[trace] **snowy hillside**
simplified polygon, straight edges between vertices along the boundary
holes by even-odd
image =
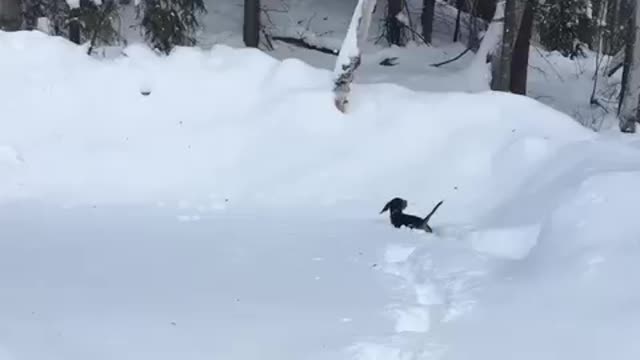
[[[435,8],[433,46],[425,46],[418,37],[403,47],[389,47],[381,37],[384,26],[385,6],[376,7],[368,37],[369,43],[364,46],[362,64],[356,77],[358,82],[367,84],[392,83],[417,91],[441,92],[446,91],[482,93],[489,90],[488,73],[468,70],[475,57],[471,51],[456,61],[440,67],[431,66],[456,57],[465,50],[468,33],[468,15],[462,14],[461,42],[451,42],[457,10],[443,1],[437,1]],[[602,68],[598,74],[599,87],[596,92],[597,97],[609,112],[589,103],[596,69],[596,56],[587,50],[585,58],[569,59],[556,52],[549,52],[532,45],[530,52],[528,79],[528,96],[565,113],[586,126],[598,130],[605,130],[615,126],[615,111],[620,83],[620,72],[610,78],[602,76]],[[339,50],[345,36],[356,0],[263,0],[261,4],[264,10],[263,20],[266,32],[273,36],[286,36],[331,49]],[[221,1],[205,0],[209,11],[201,17],[202,27],[197,34],[198,46],[207,50],[215,45],[226,45],[236,48],[243,47],[242,36],[242,1]],[[280,60],[292,58],[301,60],[315,67],[330,70],[334,69],[336,56],[302,48],[282,41],[272,41],[273,49],[267,50],[266,43],[260,46],[268,55]],[[125,5],[122,16],[124,36],[130,44],[144,43],[135,19],[135,9]],[[422,0],[410,0],[406,2],[414,24],[420,23]],[[120,45],[96,52],[95,57],[110,57],[121,52]],[[389,58],[394,59],[393,66],[380,66],[381,62]],[[612,61],[608,56],[599,60],[605,65]]]
[[[0,33],[0,98],[5,99],[0,134],[0,360],[79,359],[453,359],[637,359],[640,353],[635,337],[640,331],[640,288],[632,282],[640,252],[640,230],[634,210],[640,199],[632,190],[640,179],[640,141],[587,131],[568,116],[529,98],[486,92],[417,92],[397,85],[368,83],[354,85],[350,112],[344,116],[333,108],[330,72],[293,59],[280,61],[255,50],[215,46],[210,51],[182,48],[164,59],[137,45],[125,48],[125,55],[108,61],[86,57],[84,49],[36,32]],[[379,210],[394,195],[409,199],[409,212],[425,215],[439,199],[445,203],[431,221],[435,234],[393,229]]]
[[[354,92],[352,114],[346,116],[335,112],[331,100],[329,73],[292,59],[279,62],[258,51],[220,46],[208,51],[181,49],[166,60],[137,45],[125,50],[126,56],[112,61],[88,60],[80,48],[37,33],[2,34],[2,44],[8,56],[3,59],[5,84],[0,95],[15,100],[8,104],[11,113],[21,114],[21,121],[9,124],[1,136],[13,174],[3,186],[2,197],[13,198],[52,196],[67,203],[80,202],[174,202],[186,201],[208,207],[210,199],[230,199],[234,207],[246,204],[268,206],[357,206],[365,200],[367,209],[402,190],[427,207],[444,196],[452,206],[482,200],[488,207],[502,199],[487,193],[497,172],[511,174],[510,167],[495,167],[504,162],[498,154],[520,151],[521,175],[560,144],[594,136],[567,117],[526,98],[488,93],[473,95],[458,93],[424,94],[389,85],[358,86]],[[37,99],[47,99],[44,105],[32,106]],[[24,46],[35,41],[37,46]]]

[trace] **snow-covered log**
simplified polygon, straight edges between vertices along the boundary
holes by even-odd
[[[372,15],[377,0],[359,0],[354,11],[350,25],[340,50],[334,72],[334,102],[336,106],[341,112],[345,112],[350,91],[350,86],[353,80],[355,70],[358,68],[361,62],[361,51],[362,47],[366,41]]]

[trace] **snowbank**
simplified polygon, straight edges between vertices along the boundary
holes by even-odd
[[[636,359],[640,354],[640,347],[635,339],[640,332],[640,286],[629,277],[639,270],[637,260],[640,255],[640,227],[633,210],[640,199],[637,192],[630,191],[640,179],[638,170],[631,172],[610,172],[587,177],[572,191],[567,191],[562,204],[548,211],[544,219],[537,245],[525,260],[508,266],[487,282],[472,315],[454,324],[445,325],[439,336],[448,343],[465,344],[450,348],[445,359],[489,358],[499,352],[501,358],[538,359],[542,358],[623,359]]]
[[[355,348],[361,359],[374,359],[367,351],[379,349],[373,353],[426,354],[427,358],[459,360],[473,358],[526,359],[559,358],[606,359],[636,359],[640,354],[640,348],[634,338],[640,331],[640,288],[629,276],[640,271],[636,260],[640,254],[640,227],[635,212],[640,196],[634,189],[640,178],[640,153],[636,146],[629,146],[620,140],[600,138],[573,143],[559,149],[511,193],[510,200],[488,212],[471,226],[441,227],[429,241],[407,237],[388,247],[385,270],[403,283],[392,316],[398,324],[407,324],[406,315],[396,309],[423,310],[415,319],[429,319],[427,341],[411,341],[412,336],[399,334],[385,342],[361,345]],[[400,355],[391,359],[405,359]]]
[[[127,48],[122,57],[107,62],[88,58],[81,47],[36,32],[0,33],[0,77],[0,97],[10,100],[4,110],[0,140],[3,151],[0,182],[0,202],[29,197],[68,203],[184,203],[212,209],[223,199],[236,206],[285,206],[308,205],[311,209],[326,206],[377,208],[391,196],[404,196],[423,209],[430,208],[435,201],[445,198],[448,217],[474,217],[474,208],[467,214],[455,214],[453,209],[481,203],[492,206],[503,200],[493,191],[504,186],[495,182],[508,174],[512,180],[524,179],[541,157],[551,157],[560,145],[592,136],[567,117],[530,99],[502,94],[439,94],[417,93],[391,85],[371,85],[355,87],[352,113],[345,116],[334,110],[331,99],[330,73],[291,59],[280,62],[256,50],[217,46],[208,52],[181,47],[164,59],[137,45]],[[500,154],[515,151],[521,171],[514,175]]]

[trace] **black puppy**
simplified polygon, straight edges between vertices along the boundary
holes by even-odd
[[[403,213],[409,203],[405,200],[397,197],[387,203],[380,213],[381,214],[388,210],[390,213],[390,220],[392,225],[397,228],[404,226],[413,229],[420,229],[430,233],[432,232],[432,228],[428,225],[428,221],[438,208],[442,205],[443,201],[440,201],[424,219],[417,216]]]

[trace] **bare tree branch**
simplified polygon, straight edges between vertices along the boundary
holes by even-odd
[[[319,51],[319,52],[335,56],[339,55],[338,54],[338,50],[324,47],[316,45],[306,42],[304,38],[297,38],[282,36],[271,36],[272,40],[285,42],[286,43],[311,50]]]
[[[473,49],[471,47],[467,47],[466,49],[459,54],[452,58],[448,60],[443,61],[438,63],[432,64],[429,66],[436,67],[440,67],[447,64],[454,62],[461,58],[467,53]]]

